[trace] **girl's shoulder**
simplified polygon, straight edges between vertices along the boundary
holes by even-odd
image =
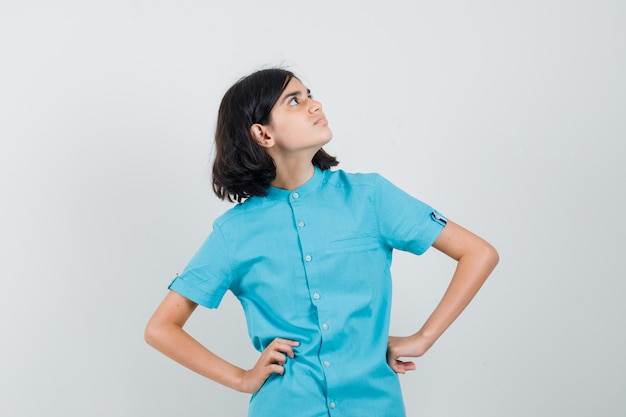
[[[357,186],[361,185],[366,186],[374,186],[378,184],[383,177],[379,174],[374,172],[367,173],[357,172],[347,172],[340,169],[334,170],[327,170],[325,179],[328,184],[337,186],[346,185]]]
[[[245,221],[250,215],[254,216],[256,211],[263,210],[263,205],[267,203],[263,197],[251,197],[239,203],[237,203],[232,207],[228,209],[214,220],[214,224],[221,227],[225,226],[227,224],[240,221]]]

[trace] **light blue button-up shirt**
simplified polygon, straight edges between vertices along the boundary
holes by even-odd
[[[316,168],[314,175],[307,183],[292,191],[269,188],[267,197],[253,197],[235,206],[215,221],[212,232],[182,273],[169,285],[171,289],[199,304],[211,308],[217,307],[226,291],[230,290],[240,301],[244,309],[251,341],[260,352],[276,337],[297,340],[301,344],[294,349],[296,357],[286,361],[284,375],[272,375],[250,401],[249,417],[342,417],[403,417],[405,413],[398,378],[385,361],[390,315],[392,249],[398,249],[421,254],[430,247],[446,223],[445,218],[427,205],[407,194],[377,174],[353,174]]]

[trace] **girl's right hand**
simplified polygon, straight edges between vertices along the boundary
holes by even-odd
[[[299,342],[291,340],[279,338],[275,338],[264,350],[254,367],[243,374],[241,384],[241,391],[252,394],[258,392],[269,376],[274,373],[284,375],[284,364],[287,357],[294,358],[295,356],[293,348],[299,346]]]

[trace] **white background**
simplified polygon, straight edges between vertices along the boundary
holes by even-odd
[[[626,408],[624,235],[626,231],[623,152],[626,135],[626,4],[622,1],[336,1],[34,1],[0,0],[0,349],[0,414],[4,416],[244,416],[249,396],[225,389],[175,364],[145,344],[142,329],[175,274],[181,270],[208,233],[213,219],[229,207],[211,194],[209,171],[217,107],[225,90],[240,77],[265,66],[284,65],[296,72],[324,105],[335,137],[326,150],[338,156],[345,171],[378,172],[497,246],[502,261],[477,298],[427,355],[418,360],[418,371],[401,377],[409,416],[581,416],[624,417]],[[398,252],[395,259],[392,329],[395,334],[415,332],[438,301],[454,265],[434,250],[419,258]],[[249,343],[240,306],[229,294],[218,311],[197,310],[188,329],[217,353],[245,368],[257,359]]]

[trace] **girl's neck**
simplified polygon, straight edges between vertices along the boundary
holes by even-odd
[[[276,164],[276,176],[271,185],[276,188],[288,190],[292,190],[297,188],[304,184],[311,179],[314,173],[314,167],[310,160],[308,162],[300,164],[291,164],[287,165],[281,164]]]

